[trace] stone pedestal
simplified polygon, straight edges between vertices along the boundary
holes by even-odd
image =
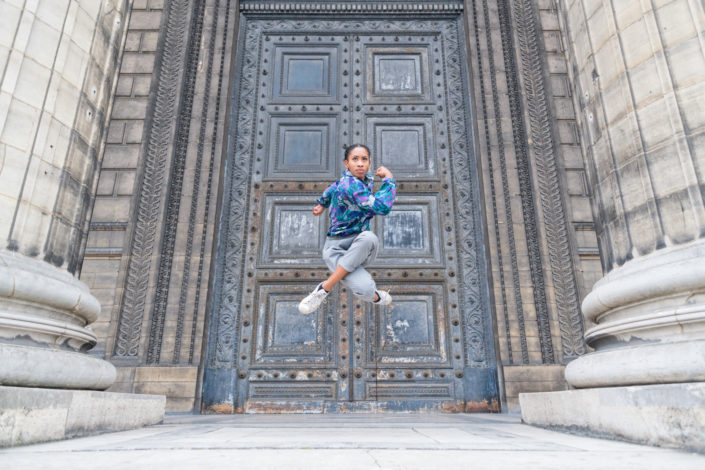
[[[97,318],[101,307],[85,285],[63,270],[16,253],[0,250],[0,446],[20,445],[104,432],[130,429],[161,422],[165,411],[165,397],[161,395],[141,395],[98,392],[112,385],[116,377],[116,368],[108,362],[84,353],[97,342],[89,324]]]
[[[74,390],[57,390],[0,386],[0,447],[22,445],[101,433],[126,430],[161,423],[164,416],[166,397],[156,395],[142,395]]]
[[[686,449],[705,453],[705,382],[698,383],[596,388],[555,392],[519,394],[523,421],[528,424],[565,431],[602,437],[616,438],[645,444]]]

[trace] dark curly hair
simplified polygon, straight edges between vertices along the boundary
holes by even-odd
[[[364,148],[367,152],[369,157],[370,153],[371,154],[370,150],[366,145],[357,143],[354,143],[345,148],[344,155],[344,161],[348,160],[348,159],[350,152],[356,148]]]

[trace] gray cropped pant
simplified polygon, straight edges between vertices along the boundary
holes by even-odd
[[[343,238],[326,238],[323,250],[323,260],[331,271],[335,270],[338,265],[350,273],[343,278],[342,283],[348,287],[354,295],[359,297],[368,302],[374,302],[376,285],[372,277],[363,267],[375,259],[378,246],[378,238],[373,232],[364,231],[358,234]]]

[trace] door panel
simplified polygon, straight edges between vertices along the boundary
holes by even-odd
[[[484,354],[487,335],[481,339],[482,357],[468,353],[478,349],[471,325],[477,326],[484,304],[455,277],[465,268],[474,280],[483,265],[466,263],[468,248],[458,251],[457,223],[463,223],[461,232],[481,240],[473,225],[477,208],[456,209],[456,196],[467,201],[477,177],[460,177],[454,172],[468,163],[452,163],[453,154],[460,155],[466,130],[471,128],[464,115],[450,114],[447,106],[462,109],[457,90],[448,89],[449,83],[460,84],[458,63],[463,60],[457,45],[457,21],[435,21],[432,26],[413,21],[360,22],[357,29],[346,22],[308,21],[305,29],[300,22],[249,20],[242,75],[256,77],[253,92],[242,91],[238,102],[251,105],[250,130],[248,190],[229,196],[247,198],[247,220],[241,285],[224,302],[239,302],[239,313],[233,324],[238,340],[236,362],[236,406],[249,411],[328,409],[387,406],[397,409],[462,409],[468,383],[463,377],[468,367],[490,364]],[[368,268],[381,289],[390,290],[395,302],[387,307],[374,306],[354,298],[343,284],[336,288],[322,308],[308,316],[299,315],[296,303],[328,275],[321,254],[328,223],[327,216],[315,217],[310,212],[316,198],[343,172],[342,149],[353,141],[369,145],[374,166],[388,165],[398,182],[397,199],[390,215],[375,218],[370,228],[380,237],[378,257]],[[456,134],[456,150],[451,151],[450,134]],[[455,44],[447,39],[455,33]]]

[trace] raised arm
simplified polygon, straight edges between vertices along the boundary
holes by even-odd
[[[347,196],[351,202],[357,206],[362,211],[370,214],[381,215],[387,215],[391,210],[395,199],[396,189],[396,183],[394,179],[390,178],[385,178],[382,185],[378,191],[374,195],[362,181],[355,181],[350,187]]]

